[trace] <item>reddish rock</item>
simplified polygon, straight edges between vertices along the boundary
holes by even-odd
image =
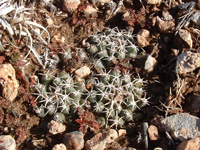
[[[78,131],[73,131],[75,132],[66,133],[64,136],[63,142],[67,148],[67,150],[79,150],[83,149],[84,145],[84,137],[83,133]]]
[[[175,25],[174,21],[164,21],[160,18],[157,16],[156,20],[157,18],[157,23],[160,31],[163,32],[167,33],[173,31],[173,30],[175,26]]]
[[[3,90],[2,91],[2,95],[5,99],[10,101],[12,102],[16,97],[18,93],[18,90],[19,84],[16,78],[15,71],[11,64],[0,64],[0,83],[1,85]]]
[[[184,141],[178,145],[177,150],[200,150],[200,137],[196,137],[196,138],[186,141]]]
[[[118,136],[118,134],[116,130],[112,129],[111,129],[107,131],[104,131],[106,132],[96,134],[94,137],[86,142],[85,147],[86,150],[104,150],[106,148],[106,144],[112,143]]]

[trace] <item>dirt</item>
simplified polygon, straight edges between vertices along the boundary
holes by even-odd
[[[177,8],[169,8],[163,4],[157,7],[145,4],[147,14],[136,21],[131,24],[123,20],[122,19],[122,12],[127,8],[136,8],[138,5],[140,9],[141,7],[139,2],[126,3],[121,12],[114,16],[110,19],[106,20],[106,14],[104,8],[100,9],[99,15],[94,22],[78,26],[78,25],[72,23],[72,16],[57,16],[44,7],[36,4],[36,9],[37,17],[41,20],[43,20],[43,25],[47,26],[44,20],[46,14],[53,19],[53,25],[48,28],[51,38],[55,35],[66,38],[64,43],[50,43],[50,45],[53,49],[53,51],[57,51],[61,49],[61,47],[72,47],[72,52],[76,52],[78,47],[82,47],[82,40],[98,31],[101,32],[104,27],[113,27],[118,26],[119,29],[134,29],[134,33],[137,33],[140,29],[145,28],[149,30],[151,34],[149,39],[150,45],[144,48],[145,51],[153,56],[158,62],[156,68],[153,73],[146,73],[143,68],[137,65],[132,61],[133,69],[135,71],[140,70],[139,74],[147,83],[145,89],[147,92],[147,97],[150,97],[149,104],[140,110],[142,116],[133,123],[127,123],[124,127],[127,131],[128,134],[118,138],[115,143],[107,146],[107,149],[118,149],[121,147],[133,147],[139,150],[144,148],[143,139],[140,139],[140,134],[143,135],[142,125],[144,121],[152,124],[155,117],[179,113],[180,112],[186,112],[191,113],[184,107],[185,99],[179,96],[177,97],[176,89],[177,77],[174,70],[177,54],[173,53],[172,49],[179,50],[183,52],[188,50],[187,48],[179,46],[173,41],[174,37],[173,33],[162,33],[154,26],[152,26],[151,17],[154,15],[161,15],[161,10],[168,10],[172,15],[174,19],[177,19]],[[17,150],[28,150],[37,149],[48,150],[62,141],[62,135],[65,134],[53,135],[49,134],[46,125],[51,119],[51,115],[44,118],[38,117],[34,110],[35,105],[34,98],[31,94],[32,77],[41,73],[46,73],[47,71],[40,66],[33,53],[31,53],[27,60],[30,64],[26,67],[24,75],[19,71],[17,72],[17,78],[20,84],[17,98],[11,103],[2,98],[0,101],[1,106],[0,109],[0,134],[7,134],[11,135],[15,138],[17,145]],[[182,96],[186,98],[194,93],[199,93],[199,68],[191,74],[185,77],[181,77],[181,80],[186,84],[181,89]],[[14,48],[8,53],[1,53],[0,55],[6,58],[2,63],[11,63],[18,71],[20,66],[15,64],[21,59],[17,54],[20,53],[24,57],[28,50],[26,48],[25,41],[22,41],[17,45],[23,48],[20,49]],[[58,69],[55,73],[65,69],[71,73],[78,68],[84,65],[86,62],[81,61],[76,55],[73,55],[72,59],[66,62],[66,64],[59,64]],[[165,134],[161,132],[159,141],[149,141],[149,149],[153,149],[156,147],[161,147],[164,149],[175,149],[179,142],[177,141],[175,145],[169,144],[170,141]],[[79,124],[74,121],[66,123],[67,127],[65,133],[79,129]],[[197,51],[200,42],[197,40],[193,40],[193,51]],[[95,133],[89,130],[84,139],[90,139]],[[166,44],[163,39],[167,36],[170,37],[170,44]],[[143,28],[137,21],[146,22]],[[197,39],[198,35],[192,34],[192,39]],[[194,115],[200,117],[198,110]],[[173,109],[165,108],[170,105]],[[158,11],[152,11],[153,7]],[[38,47],[42,48],[43,45],[38,45]],[[44,53],[41,49],[40,53]],[[16,60],[12,57],[16,56]],[[105,130],[103,127],[101,130]]]

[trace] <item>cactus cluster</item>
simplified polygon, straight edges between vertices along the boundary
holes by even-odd
[[[144,91],[143,88],[144,81],[140,78],[133,78],[133,77],[130,73],[126,72],[123,73],[118,70],[113,69],[107,72],[105,70],[103,74],[98,74],[94,76],[93,77],[90,81],[93,85],[92,88],[84,95],[87,95],[86,100],[90,101],[93,111],[103,117],[98,117],[99,121],[106,125],[109,121],[111,124],[111,126],[119,127],[123,125],[125,121],[133,121],[134,114],[132,113],[137,109],[139,109],[144,106],[148,103],[148,97],[147,99]]]
[[[72,113],[72,114],[76,111],[77,107],[81,107],[81,106],[85,105],[85,101],[82,100],[81,97],[84,91],[85,86],[84,83],[76,82],[74,80],[72,76],[68,73],[64,71],[61,71],[55,78],[55,76],[49,73],[45,74],[42,74],[42,76],[41,83],[38,82],[38,83],[34,85],[36,92],[31,94],[36,95],[37,108],[36,106],[35,110],[39,117],[45,117],[47,114],[52,115],[56,113],[56,112],[60,112],[64,114],[68,114]]]
[[[138,50],[137,46],[134,43],[134,36],[132,32],[128,32],[124,30],[119,30],[117,27],[112,29],[108,28],[105,28],[102,33],[98,33],[94,35],[92,35],[88,38],[83,41],[82,45],[86,47],[87,47],[87,51],[94,59],[94,67],[99,69],[103,69],[107,67],[111,67],[118,63],[123,61],[128,58],[134,58],[137,56]]]
[[[91,36],[82,43],[86,46],[87,51],[91,56],[92,60],[95,61],[94,66],[98,73],[92,73],[91,75],[81,82],[75,82],[74,78],[69,73],[62,71],[55,76],[51,74],[43,74],[42,77],[41,83],[38,82],[35,86],[36,92],[32,94],[36,95],[36,100],[38,104],[35,109],[40,117],[45,117],[47,114],[52,115],[54,114],[57,118],[68,115],[69,116],[75,113],[78,107],[90,109],[92,111],[98,116],[98,121],[104,126],[110,125],[110,127],[121,127],[127,121],[132,121],[134,118],[134,111],[148,104],[148,98],[146,98],[146,94],[143,88],[144,82],[139,76],[135,77],[127,71],[122,71],[113,67],[119,62],[123,62],[127,58],[135,58],[138,52],[138,48],[134,44],[134,38],[131,32],[121,31],[116,28],[112,29],[106,28],[103,32]]]

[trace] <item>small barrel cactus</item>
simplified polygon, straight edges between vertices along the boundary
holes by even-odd
[[[128,32],[124,30],[119,31],[117,27],[112,29],[108,28],[105,28],[102,33],[98,33],[89,37],[87,40],[84,40],[84,46],[88,48],[86,50],[94,59],[94,67],[101,69],[108,67],[112,67],[113,66],[119,62],[123,62],[126,59],[131,58],[135,58],[137,55],[138,51],[139,51],[137,47],[134,43],[134,36],[132,32]]]
[[[82,107],[85,103],[81,98],[85,88],[85,84],[84,83],[80,83],[74,82],[73,77],[68,73],[64,71],[61,71],[56,77],[50,74],[43,74],[42,77],[42,83],[38,83],[34,85],[36,92],[31,94],[36,95],[36,100],[39,106],[38,105],[35,109],[36,113],[41,117],[45,117],[48,114],[53,116],[56,112],[60,112],[64,114],[74,113],[78,107]]]
[[[133,119],[133,113],[138,107],[138,109],[144,106],[148,103],[147,98],[145,98],[145,92],[143,89],[144,80],[139,77],[140,78],[134,78],[130,73],[126,72],[123,73],[118,70],[113,69],[107,72],[105,70],[103,74],[97,74],[92,77],[93,88],[91,88],[87,93],[83,93],[86,95],[86,100],[90,101],[94,112],[97,114],[105,116],[105,119],[107,122],[111,122],[112,126],[114,126],[119,127],[123,125],[125,121],[132,121]]]

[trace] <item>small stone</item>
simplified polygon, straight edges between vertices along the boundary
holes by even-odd
[[[64,0],[63,5],[63,11],[64,11],[71,14],[73,13],[73,11],[77,9],[79,4],[81,4],[80,0]]]
[[[125,129],[119,129],[118,131],[118,135],[119,137],[126,134],[127,133]]]
[[[49,124],[48,122],[47,128],[49,129],[49,133],[53,134],[53,135],[64,132],[66,130],[66,126],[64,125],[60,122],[54,121],[56,120],[51,120]]]
[[[16,144],[15,140],[12,136],[8,135],[0,135],[0,142],[1,140],[0,145],[0,149],[5,150],[15,150],[16,148]]]
[[[16,97],[18,93],[18,90],[19,84],[16,78],[15,71],[11,64],[0,64],[0,83],[2,87],[3,91],[2,89],[2,97],[12,102]]]
[[[190,32],[188,32],[188,31],[184,29],[180,29],[178,33],[181,39],[186,42],[190,49],[191,47],[192,49],[192,43],[193,43]]]
[[[198,68],[200,63],[200,54],[198,53],[194,53],[189,51],[187,52],[186,52],[178,56],[176,63],[176,70],[179,75],[187,75],[185,74],[190,73],[192,72]]]
[[[66,146],[62,143],[61,144],[57,144],[51,149],[54,150],[67,150]]]
[[[153,57],[149,55],[148,54],[147,60],[145,62],[145,67],[144,68],[148,73],[153,71],[155,66],[156,66],[157,62],[157,60]]]
[[[75,73],[79,78],[83,78],[89,75],[91,71],[89,67],[85,66],[84,66],[80,68],[75,71]]]
[[[199,132],[200,124],[200,119],[197,117],[191,115],[187,113],[179,113],[181,114],[177,114],[169,116],[165,118],[161,121],[161,126],[166,132],[170,133],[172,137],[176,140],[183,141],[185,140],[194,138],[200,135],[200,130]]]
[[[137,150],[135,148],[129,147],[125,147],[123,148],[118,149],[120,150]]]
[[[191,19],[195,24],[200,25],[200,11],[198,11],[193,15],[192,15]]]
[[[163,1],[161,0],[147,0],[147,4],[153,5],[158,4],[159,4]]]
[[[154,141],[159,139],[160,137],[158,133],[158,130],[156,126],[152,125],[150,125],[148,129],[148,132],[150,140]]]
[[[178,145],[177,150],[200,150],[200,137],[196,137],[196,138],[186,141],[184,141]]]
[[[173,30],[175,26],[175,25],[174,21],[164,21],[160,18],[157,16],[157,18],[156,18],[159,29],[161,32],[165,32],[165,33],[173,31]]]
[[[92,0],[92,2],[94,6],[99,5],[103,6],[105,4],[110,2],[112,0]]]
[[[149,43],[146,39],[149,37],[150,33],[149,31],[145,29],[141,29],[137,34],[137,41],[138,47],[144,47],[148,45],[149,45]]]
[[[48,25],[52,25],[53,24],[53,20],[51,18],[47,18],[46,21],[47,26]]]
[[[91,5],[86,5],[88,6],[84,9],[84,13],[88,16],[94,13],[97,13],[97,9],[96,9]]]
[[[79,150],[83,149],[84,145],[84,136],[82,132],[76,131],[72,131],[74,132],[66,133],[64,136],[63,142],[67,148],[67,150]]]
[[[161,150],[163,149],[159,147],[155,147],[157,148],[154,148],[154,150]]]
[[[112,129],[111,129],[107,131],[104,131],[106,132],[96,134],[93,138],[87,141],[86,140],[85,149],[88,150],[104,150],[106,148],[106,144],[108,144],[114,142],[115,139],[118,138],[118,134],[116,130]]]
[[[34,28],[34,32],[38,34],[40,34],[40,29],[36,28],[35,30]]]
[[[173,18],[169,13],[167,10],[163,10],[165,11],[162,11],[162,16],[164,21],[168,21],[173,20]]]
[[[62,35],[61,37],[59,32],[58,34],[54,35],[52,39],[51,40],[52,43],[57,43],[64,44],[65,43],[65,39]]]

